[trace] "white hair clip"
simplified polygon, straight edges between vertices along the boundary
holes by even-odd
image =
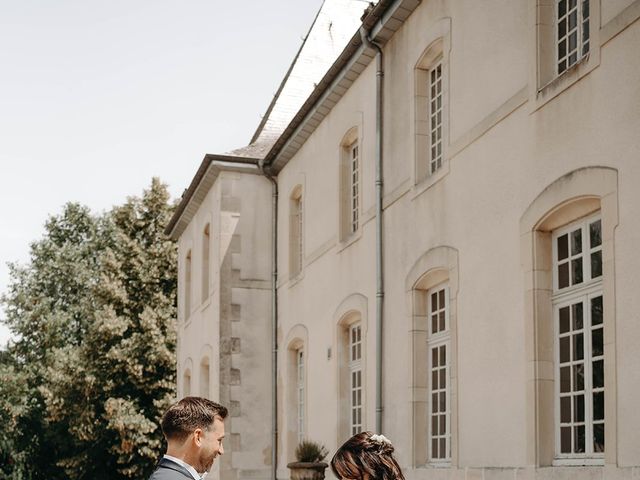
[[[391,445],[391,444],[390,440],[383,435],[381,434],[373,434],[375,435],[371,435],[370,439],[374,442],[381,445],[386,444]]]

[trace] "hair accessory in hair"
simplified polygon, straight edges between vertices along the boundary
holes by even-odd
[[[381,434],[372,434],[370,438],[372,442],[382,445],[391,445],[391,444],[390,440],[383,435]]]

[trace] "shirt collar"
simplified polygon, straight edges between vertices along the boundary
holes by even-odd
[[[183,467],[190,473],[194,480],[201,480],[201,476],[198,473],[192,466],[180,459],[169,455],[164,454],[164,458],[173,462]]]

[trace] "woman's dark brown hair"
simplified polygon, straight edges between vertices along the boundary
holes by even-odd
[[[394,446],[387,440],[374,435],[367,431],[355,435],[345,442],[337,451],[331,461],[331,469],[338,479],[363,480],[366,474],[370,476],[371,480],[405,480],[402,472],[397,462],[393,456]]]

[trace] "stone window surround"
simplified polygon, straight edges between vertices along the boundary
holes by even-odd
[[[214,356],[213,349],[210,344],[206,343],[202,347],[200,351],[200,371],[198,379],[198,389],[200,396],[211,399],[215,398],[214,392],[213,390],[215,379],[214,373],[212,369]],[[193,377],[192,382],[193,384]]]
[[[449,60],[451,48],[451,18],[441,18],[429,30],[429,36],[427,40],[427,46],[415,63],[414,70],[413,110],[414,114],[413,130],[414,146],[414,167],[412,173],[412,181],[415,195],[428,188],[448,173],[449,169],[448,155],[450,122],[449,113],[449,94],[450,90],[449,73]],[[441,59],[442,72],[442,166],[431,175],[429,168],[430,161],[429,118],[428,72],[431,66]]]
[[[410,336],[412,355],[411,390],[412,417],[411,425],[412,435],[412,466],[416,468],[427,467],[458,466],[458,441],[457,430],[458,421],[457,352],[457,308],[456,304],[459,287],[459,279],[458,250],[448,246],[438,246],[427,251],[415,262],[405,280],[405,290],[410,312]],[[444,465],[429,462],[428,447],[429,393],[427,340],[428,336],[427,313],[424,307],[426,304],[424,296],[427,290],[448,281],[449,289],[450,372],[450,443],[451,461]]]
[[[355,125],[348,130],[340,141],[339,156],[339,184],[340,188],[339,215],[339,238],[343,248],[360,238],[362,231],[362,206],[363,202],[362,193],[362,182],[360,186],[358,204],[359,213],[358,211],[359,224],[357,229],[353,233],[351,230],[352,201],[351,190],[351,148],[355,143],[358,148],[358,159],[360,180],[362,177],[362,146],[361,144],[362,134],[360,125]]]
[[[193,380],[192,375],[193,367],[193,363],[191,358],[187,358],[183,365],[182,371],[182,375],[180,375],[181,384],[180,385],[180,398],[193,394],[192,393]]]
[[[202,278],[201,297],[202,303],[205,303],[209,297],[211,284],[211,225],[208,221],[202,230],[202,244],[201,248],[202,254]]]
[[[288,459],[295,461],[295,450],[298,444],[297,391],[298,384],[297,379],[297,364],[296,353],[302,348],[304,357],[304,363],[307,367],[309,355],[308,349],[309,343],[308,341],[309,335],[307,327],[301,324],[296,324],[289,331],[284,342],[286,359],[284,363],[285,367],[285,377],[286,381],[284,390],[286,407],[280,411],[284,414],[285,435],[286,447],[285,451]],[[309,403],[306,401],[304,406],[305,410],[304,420],[305,424],[305,431],[308,431],[307,423]],[[305,375],[305,391],[308,391],[308,376]]]
[[[552,279],[551,232],[556,229],[599,210],[602,218],[603,292],[605,363],[605,389],[607,400],[605,404],[605,464],[616,464],[617,415],[615,318],[614,232],[618,222],[617,170],[607,167],[585,167],[567,173],[550,184],[527,208],[520,221],[521,262],[525,284],[525,348],[527,365],[526,390],[527,406],[526,410],[527,464],[539,466],[554,466],[555,456],[554,337],[552,303]]]
[[[303,188],[301,184],[298,184],[293,187],[289,196],[289,279],[292,280],[301,275],[303,269],[304,249],[304,213]],[[295,212],[296,207],[300,207],[299,211]]]
[[[204,356],[201,360],[199,368],[200,368],[199,383],[199,396],[206,398],[210,398],[211,394],[210,389],[210,361],[208,356]]]
[[[186,324],[188,322],[191,316],[191,312],[193,307],[193,283],[192,279],[193,275],[193,262],[192,249],[189,247],[184,257],[185,261],[184,274],[184,287],[183,318]]]
[[[367,341],[368,324],[367,319],[368,302],[367,297],[358,293],[354,293],[345,298],[336,309],[333,316],[334,330],[334,345],[336,345],[337,391],[337,409],[338,414],[337,423],[337,445],[341,445],[346,440],[351,437],[350,424],[350,413],[349,338],[349,328],[353,323],[360,322],[362,343],[361,361],[362,369],[362,390],[364,395],[362,405],[362,427],[365,431],[369,422],[367,406],[368,402],[367,394],[368,390],[367,385],[368,381],[367,374],[368,370]]]
[[[529,41],[532,60],[530,64],[529,96],[532,112],[538,109],[586,75],[599,65],[601,44],[600,31],[600,1],[591,0],[590,5],[589,27],[590,31],[589,52],[576,63],[558,76],[557,71],[556,8],[557,0],[537,0],[529,3],[529,22],[530,32]]]

